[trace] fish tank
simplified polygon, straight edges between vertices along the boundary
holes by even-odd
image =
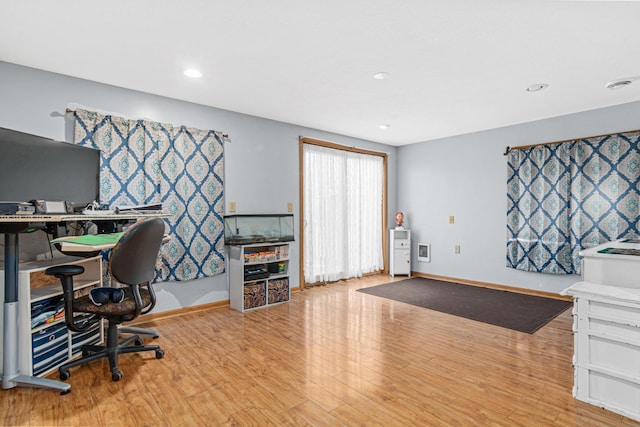
[[[294,229],[293,214],[260,214],[254,215],[244,214],[242,215],[232,215],[224,216],[224,233],[225,245],[243,245],[268,242],[285,242],[294,241]]]

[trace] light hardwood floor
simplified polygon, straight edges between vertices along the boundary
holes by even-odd
[[[157,342],[166,352],[165,359],[155,360],[153,353],[122,356],[119,361],[125,377],[119,382],[111,382],[106,359],[72,369],[72,393],[63,396],[51,391],[19,388],[0,391],[0,425],[163,426],[267,425],[324,426],[356,425],[377,426],[456,425],[537,426],[589,426],[640,425],[632,420],[574,399],[571,395],[573,376],[571,361],[573,348],[570,309],[532,335],[517,332],[356,292],[358,288],[393,280],[383,275],[337,283],[294,293],[291,302],[242,314],[227,308],[209,309],[144,324],[162,332]]]

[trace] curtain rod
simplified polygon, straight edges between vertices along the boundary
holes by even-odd
[[[568,142],[570,142],[587,139],[596,138],[618,134],[628,133],[635,132],[640,132],[640,129],[636,130],[633,130],[604,134],[585,137],[575,138],[558,141],[527,145],[512,147],[507,146],[505,152],[502,154],[506,156],[511,150],[519,149],[522,150],[532,148],[537,146],[552,145]]]
[[[220,131],[214,131],[215,134],[220,137],[226,142],[231,142],[231,141],[228,134]],[[76,109],[68,108],[66,108],[66,113],[68,114],[77,112],[76,111]],[[100,114],[109,115],[118,115],[116,114],[102,113]]]
[[[300,135],[299,138],[299,142],[322,146],[336,149],[345,151],[356,152],[365,154],[378,155],[384,155],[388,156],[391,154],[389,152],[379,151],[355,146],[348,146],[343,144],[327,141],[317,139],[311,137],[307,137]]]

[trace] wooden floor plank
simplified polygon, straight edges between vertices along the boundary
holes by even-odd
[[[313,288],[294,293],[289,303],[243,313],[222,307],[195,311],[145,324],[161,332],[160,338],[151,341],[165,349],[165,358],[156,360],[153,352],[120,356],[120,367],[125,376],[118,382],[111,381],[106,359],[71,369],[72,394],[61,396],[58,392],[20,388],[0,391],[0,426],[72,426],[143,425],[166,426],[266,425],[283,426],[415,425],[570,426],[640,426],[638,422],[574,399],[570,393],[573,386],[571,312],[566,311],[532,335],[518,332],[356,292],[358,288],[399,280],[381,275]]]

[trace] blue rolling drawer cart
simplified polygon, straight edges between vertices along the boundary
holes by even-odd
[[[92,287],[101,286],[102,270],[101,256],[87,258],[59,256],[53,259],[20,263],[18,272],[19,296],[18,336],[19,350],[18,368],[23,375],[44,376],[54,371],[62,364],[81,355],[81,345],[86,344],[100,344],[104,339],[102,322],[96,323],[94,327],[82,333],[71,332],[66,327],[62,310],[62,288],[58,279],[44,274],[45,270],[51,266],[63,264],[76,264],[84,267],[85,271],[74,280],[74,286],[77,292],[88,292]],[[0,283],[4,283],[4,270],[0,270]],[[3,366],[2,351],[0,347],[0,370]],[[0,286],[0,298],[4,298],[4,288]],[[3,321],[2,308],[0,308],[0,322]],[[4,329],[0,327],[0,340]]]
[[[55,325],[32,334],[33,375],[39,375],[48,370],[52,366],[60,364],[68,359],[69,346],[68,345],[68,331],[66,327],[62,322]]]

